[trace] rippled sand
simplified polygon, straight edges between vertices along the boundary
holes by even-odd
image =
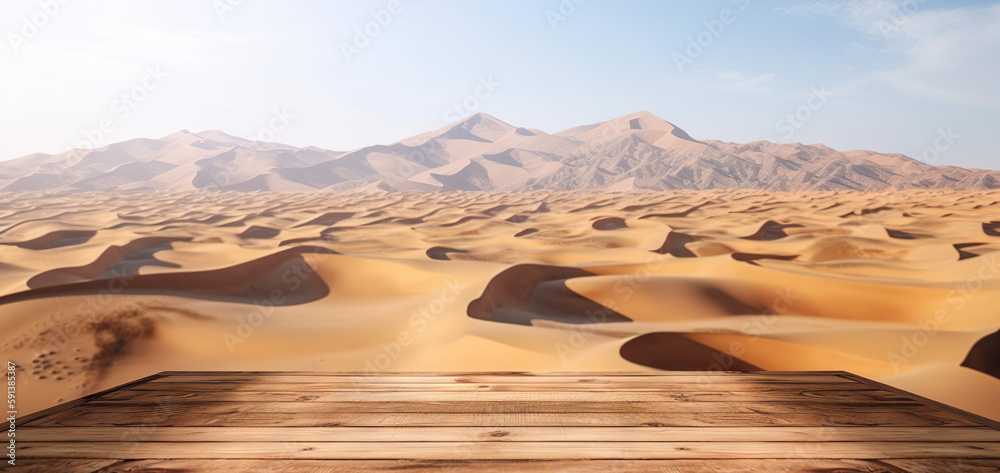
[[[784,370],[846,370],[1000,420],[1000,276],[1000,192],[913,191],[881,194],[839,193],[780,194],[740,191],[621,194],[593,193],[282,194],[278,193],[0,194],[0,345],[6,357],[20,364],[20,407],[26,413],[163,370]]]

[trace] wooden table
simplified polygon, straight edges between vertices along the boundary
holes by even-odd
[[[579,472],[789,472],[812,471],[863,472],[1000,472],[1000,426],[996,423],[845,372],[688,373],[435,373],[165,372],[25,417],[17,424],[18,468],[20,472],[269,472],[300,473],[376,471]]]

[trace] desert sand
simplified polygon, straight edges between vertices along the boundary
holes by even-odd
[[[316,370],[320,371],[497,370],[529,371],[728,370],[845,370],[999,420],[1000,335],[1000,191],[967,192],[922,190],[885,193],[717,191],[611,193],[607,192],[289,193],[182,192],[112,193],[20,193],[0,195],[0,346],[6,358],[20,364],[20,410],[24,414],[164,370]]]

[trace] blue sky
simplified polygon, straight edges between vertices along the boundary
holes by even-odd
[[[81,145],[101,145],[137,137],[161,137],[178,130],[220,129],[235,135],[341,150],[394,141],[443,126],[460,116],[483,111],[515,125],[552,132],[645,109],[681,127],[695,137],[741,142],[765,139],[781,142],[823,143],[834,148],[903,153],[932,163],[998,169],[995,130],[1000,121],[1000,3],[983,1],[877,0],[710,1],[508,0],[501,2],[445,0],[304,1],[220,0],[15,0],[0,5],[0,144],[0,161],[36,152],[55,153]]]

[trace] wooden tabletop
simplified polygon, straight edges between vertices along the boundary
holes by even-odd
[[[223,372],[165,372],[19,419],[17,426],[17,472],[268,472],[299,473],[381,471],[582,472],[902,472],[1000,472],[1000,424],[845,372],[661,373],[411,373]]]

